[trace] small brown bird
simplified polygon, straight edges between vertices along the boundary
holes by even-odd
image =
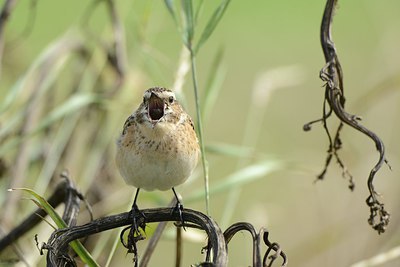
[[[142,188],[148,191],[157,190],[167,190],[172,189],[177,201],[177,208],[182,220],[182,207],[175,192],[174,187],[185,182],[192,173],[197,164],[200,152],[197,138],[192,120],[176,99],[175,94],[171,91],[167,89],[158,87],[148,89],[144,92],[143,101],[138,108],[125,122],[122,133],[117,143],[117,148],[116,163],[118,168],[126,183],[132,185],[137,188],[132,208],[132,212],[139,212],[136,202],[140,188]]]

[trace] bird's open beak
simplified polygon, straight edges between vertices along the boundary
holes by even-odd
[[[156,121],[160,120],[164,115],[164,103],[163,99],[159,98],[156,94],[152,93],[149,100],[148,110],[148,114],[151,120]]]

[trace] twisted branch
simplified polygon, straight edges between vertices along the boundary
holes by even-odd
[[[340,138],[340,132],[344,124],[348,125],[372,139],[379,153],[379,158],[377,162],[370,172],[367,183],[370,194],[366,200],[367,204],[370,208],[370,215],[368,222],[379,234],[384,232],[389,222],[390,215],[384,208],[384,204],[378,200],[379,194],[375,191],[373,181],[376,174],[384,163],[388,163],[385,157],[385,149],[382,140],[374,133],[359,123],[361,117],[348,113],[345,109],[345,101],[342,70],[331,34],[331,30],[333,15],[337,0],[327,0],[321,26],[321,33],[320,38],[326,64],[322,69],[320,73],[320,77],[325,83],[325,96],[323,108],[323,117],[304,125],[304,130],[310,130],[313,123],[322,121],[329,140],[329,145],[328,154],[323,172],[317,177],[322,180],[324,176],[333,156],[335,157],[343,172],[343,176],[348,178],[350,183],[349,188],[353,190],[354,186],[353,178],[341,160],[337,153],[342,145]],[[340,124],[337,129],[334,139],[332,140],[327,124],[327,119],[331,116],[332,112],[340,119]],[[329,106],[329,110],[326,110],[326,102]]]

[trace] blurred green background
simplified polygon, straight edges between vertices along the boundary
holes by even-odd
[[[289,258],[289,266],[348,266],[400,246],[399,210],[400,182],[398,178],[400,105],[399,1],[340,1],[333,27],[333,36],[343,69],[348,112],[364,117],[362,123],[383,138],[393,172],[384,167],[376,176],[376,187],[392,216],[387,232],[379,236],[367,223],[369,210],[365,203],[367,192],[366,179],[378,156],[373,143],[363,135],[346,126],[342,133],[343,149],[339,152],[356,181],[356,189],[351,193],[336,164],[332,164],[324,181],[314,183],[325,162],[328,140],[321,125],[314,125],[312,132],[303,133],[302,124],[322,116],[323,83],[318,76],[324,62],[319,40],[319,28],[325,1],[254,0],[250,1],[232,1],[217,28],[197,56],[205,144],[207,148],[211,190],[218,189],[210,198],[210,213],[223,230],[236,221],[246,221],[269,230],[271,240],[279,243]],[[143,91],[149,87],[164,86],[176,91],[177,81],[184,81],[180,97],[189,113],[196,119],[191,75],[182,70],[189,62],[181,41],[180,33],[162,1],[114,1],[124,36],[122,49],[126,80],[119,86],[117,72],[107,60],[106,51],[113,51],[114,35],[106,1],[53,1],[18,1],[5,27],[5,42],[0,80],[0,157],[5,166],[0,182],[0,200],[2,204],[1,229],[5,234],[36,207],[17,192],[6,192],[9,187],[28,187],[47,197],[58,180],[61,171],[67,170],[81,191],[92,202],[95,218],[129,210],[134,189],[125,185],[114,164],[115,143],[125,120],[141,101]],[[44,223],[17,243],[28,266],[42,266],[46,263],[36,250],[33,235],[37,233],[41,242],[46,242],[53,229]],[[204,185],[200,165],[191,180],[176,189],[182,194],[185,207],[206,211],[202,193]],[[247,233],[235,236],[229,247],[230,266],[247,266],[251,264],[251,240]],[[119,229],[96,236],[88,241],[88,246],[100,264],[104,265],[115,239],[119,237]],[[158,248],[150,266],[173,266],[174,248],[173,226],[169,228]],[[200,249],[205,243],[205,237],[188,230],[184,248],[183,267],[201,261]],[[146,208],[166,205],[172,197],[172,192],[144,192],[140,194],[139,207]],[[110,266],[125,266],[131,264],[132,258],[119,243]],[[198,19],[199,33],[219,2],[206,1]],[[396,257],[378,266],[399,266],[400,258]],[[12,253],[2,253],[1,259],[6,260],[19,258]],[[79,223],[88,222],[87,211],[83,208]],[[338,122],[334,119],[328,123],[334,129]],[[251,171],[255,168],[262,169],[256,176]],[[145,248],[145,240],[139,247],[140,254]],[[156,225],[150,225],[149,234]]]

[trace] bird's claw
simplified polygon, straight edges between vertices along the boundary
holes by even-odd
[[[172,210],[172,213],[178,213],[179,217],[179,222],[178,222],[174,225],[178,226],[181,226],[186,232],[185,223],[183,217],[183,205],[178,201],[176,205]]]
[[[122,244],[128,250],[127,253],[132,253],[134,254],[134,258],[133,260],[135,264],[136,267],[138,262],[137,249],[137,242],[145,239],[145,238],[141,232],[145,233],[145,226],[146,226],[145,222],[146,218],[145,214],[141,211],[140,211],[138,207],[135,203],[132,207],[131,211],[129,213],[129,218],[132,218],[132,224],[129,226],[123,229],[120,235],[120,239]],[[126,242],[124,240],[124,236],[126,231],[127,231],[129,230],[128,236]],[[137,218],[139,214],[139,217],[144,218],[140,221],[139,225]]]

